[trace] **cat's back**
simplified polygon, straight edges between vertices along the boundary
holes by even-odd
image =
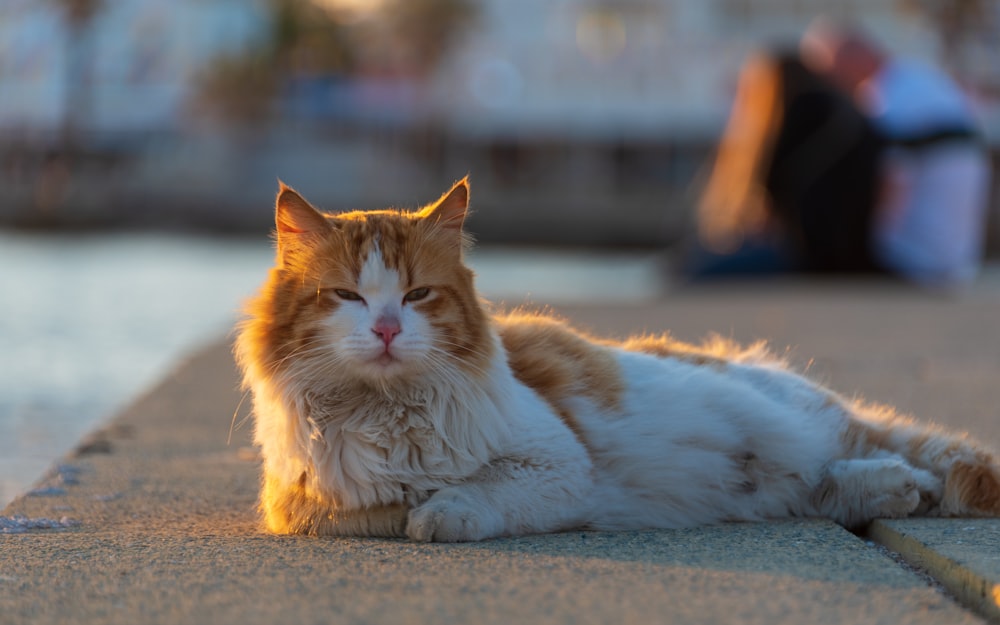
[[[770,359],[762,344],[745,349],[729,341],[714,336],[701,345],[688,344],[666,335],[633,336],[620,341],[597,338],[572,327],[565,320],[546,314],[521,311],[496,315],[494,320],[514,374],[520,381],[549,399],[581,392],[607,406],[613,406],[627,387],[625,363],[661,373],[673,364],[710,368],[719,371],[737,362],[764,361]]]
[[[575,329],[563,319],[539,313],[517,312],[493,317],[510,367],[516,379],[539,395],[567,422],[579,419],[582,412],[606,417],[635,416],[654,416],[658,419],[674,411],[669,408],[683,403],[713,401],[719,404],[722,396],[737,402],[745,401],[747,395],[761,395],[773,400],[786,401],[808,410],[828,396],[807,379],[790,370],[784,361],[774,356],[762,342],[745,347],[716,336],[696,345],[679,341],[668,335],[635,336],[622,340],[600,339]]]
[[[666,335],[634,337],[621,341],[600,339],[574,328],[564,320],[550,315],[527,312],[501,314],[494,318],[512,372],[519,381],[536,392],[565,419],[573,414],[581,401],[591,404],[602,414],[620,413],[626,401],[635,395],[637,384],[670,375],[676,368],[699,367],[722,369],[735,349],[728,345],[695,346],[676,341]]]

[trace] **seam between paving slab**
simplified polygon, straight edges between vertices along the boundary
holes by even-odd
[[[867,528],[866,536],[872,540],[895,552],[908,563],[925,571],[933,579],[940,583],[962,606],[995,623],[1000,623],[1000,585],[937,551],[920,541],[894,529],[882,521],[876,520]]]

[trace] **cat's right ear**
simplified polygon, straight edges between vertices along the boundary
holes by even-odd
[[[276,201],[275,222],[278,256],[282,260],[295,251],[310,247],[327,236],[332,227],[325,217],[298,193],[279,180],[279,190]]]
[[[447,229],[461,232],[464,221],[467,215],[469,200],[469,186],[468,175],[454,184],[451,189],[447,192],[435,203],[423,209],[419,214],[423,217],[429,219]]]

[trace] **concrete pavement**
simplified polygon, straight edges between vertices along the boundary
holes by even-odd
[[[990,520],[912,520],[876,523],[871,534],[927,573],[903,565],[870,542],[824,521],[741,524],[676,531],[608,533],[575,532],[462,545],[421,545],[403,541],[277,537],[259,533],[254,512],[258,470],[227,344],[206,347],[86,440],[28,495],[17,499],[1,513],[8,532],[27,527],[26,518],[53,527],[0,535],[0,623],[653,623],[973,623],[996,616],[1000,578],[1000,523]],[[648,304],[559,305],[556,310],[596,332],[615,335],[669,329],[680,338],[694,341],[711,330],[744,341],[765,338],[836,389],[860,394],[961,429],[1000,449],[997,407],[1000,402],[1000,290],[984,286],[960,297],[935,296],[880,282],[811,284],[783,282],[763,285],[681,289]],[[234,412],[237,426],[227,445]]]

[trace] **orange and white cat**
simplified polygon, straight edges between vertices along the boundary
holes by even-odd
[[[254,399],[255,439],[263,454],[262,513],[271,532],[328,535],[407,536],[418,541],[461,541],[580,528],[602,529],[673,528],[721,522],[816,516],[858,527],[877,517],[1000,514],[1000,467],[994,457],[963,437],[920,426],[890,410],[851,402],[792,371],[760,345],[745,350],[719,340],[695,347],[663,337],[640,337],[618,343],[588,337],[557,318],[533,314],[492,315],[475,290],[472,271],[463,264],[469,184],[463,179],[438,201],[416,212],[388,210],[327,215],[316,210],[294,191],[282,184],[276,206],[277,262],[239,329],[236,353]]]

